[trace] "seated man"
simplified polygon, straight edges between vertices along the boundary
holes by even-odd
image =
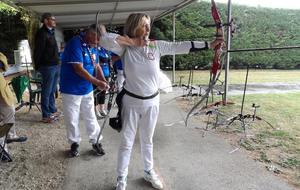
[[[5,55],[0,52],[0,128],[3,124],[8,123],[15,123],[15,116],[14,101],[14,97],[4,77],[3,78],[2,72],[6,71],[8,68],[7,59]],[[14,142],[23,142],[27,140],[27,138],[25,137],[18,137],[16,134],[15,127],[12,127],[8,135],[7,142],[7,143]],[[0,138],[0,142],[3,146],[4,142],[4,138]],[[8,159],[6,157],[2,157],[2,160]]]

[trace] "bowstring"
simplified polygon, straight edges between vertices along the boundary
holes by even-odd
[[[112,107],[114,103],[113,102],[113,98],[115,93],[113,89],[116,81],[116,72],[115,74],[114,70],[113,66],[112,68],[110,62],[109,64],[108,62],[110,71],[109,92],[109,96],[107,104],[107,114],[104,119],[104,120],[100,129],[100,131],[97,138],[97,144],[98,144],[104,128],[108,119],[109,119],[109,115]],[[96,38],[98,38],[98,26],[99,20],[100,10],[99,10],[96,15]],[[97,50],[98,50],[100,39],[96,46]],[[111,56],[109,54],[109,56],[111,60]]]

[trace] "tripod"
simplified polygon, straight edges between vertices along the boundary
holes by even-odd
[[[245,98],[247,85],[248,79],[249,69],[249,65],[247,65],[247,69],[245,81],[243,93],[242,103],[241,107],[240,114],[238,114],[238,115],[228,119],[229,121],[228,125],[227,126],[227,127],[233,123],[235,121],[240,121],[242,129],[243,129],[245,136],[246,134],[246,127],[247,123],[245,121],[246,118],[254,117],[253,118],[252,120],[254,121],[255,119],[256,109],[259,108],[255,106],[255,110],[253,115],[248,114],[244,115],[243,113],[244,109]],[[253,105],[255,105],[254,103]]]

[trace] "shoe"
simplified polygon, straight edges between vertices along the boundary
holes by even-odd
[[[99,111],[101,116],[103,117],[107,116],[107,112],[105,110],[101,110]]]
[[[103,118],[103,117],[97,108],[95,106],[95,113],[97,118]]]
[[[159,177],[152,168],[150,171],[145,171],[144,174],[144,179],[149,182],[151,183],[153,188],[161,190],[163,189],[163,185],[159,178]]]
[[[25,142],[27,139],[27,137],[22,137],[21,135],[21,137],[7,138],[6,141],[7,144],[15,142]]]
[[[51,114],[51,117],[57,117],[55,118],[63,116],[62,112],[57,111],[57,112]]]
[[[46,123],[53,123],[58,120],[58,118],[53,116],[49,116],[51,117],[43,118],[42,118],[41,122]]]
[[[95,151],[98,156],[103,156],[105,153],[103,147],[102,149],[102,144],[100,143],[96,143],[92,145],[94,151]]]
[[[116,190],[125,190],[127,185],[127,178],[122,176],[119,176],[117,179],[117,181]]]
[[[70,155],[71,157],[75,157],[79,156],[79,150],[78,152],[79,144],[75,142],[71,144]]]

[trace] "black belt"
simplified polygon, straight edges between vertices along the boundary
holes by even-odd
[[[127,95],[128,95],[135,98],[144,100],[149,99],[151,99],[155,97],[159,94],[159,91],[158,91],[153,94],[149,96],[145,96],[145,97],[134,94],[128,91],[124,88],[123,89]]]

